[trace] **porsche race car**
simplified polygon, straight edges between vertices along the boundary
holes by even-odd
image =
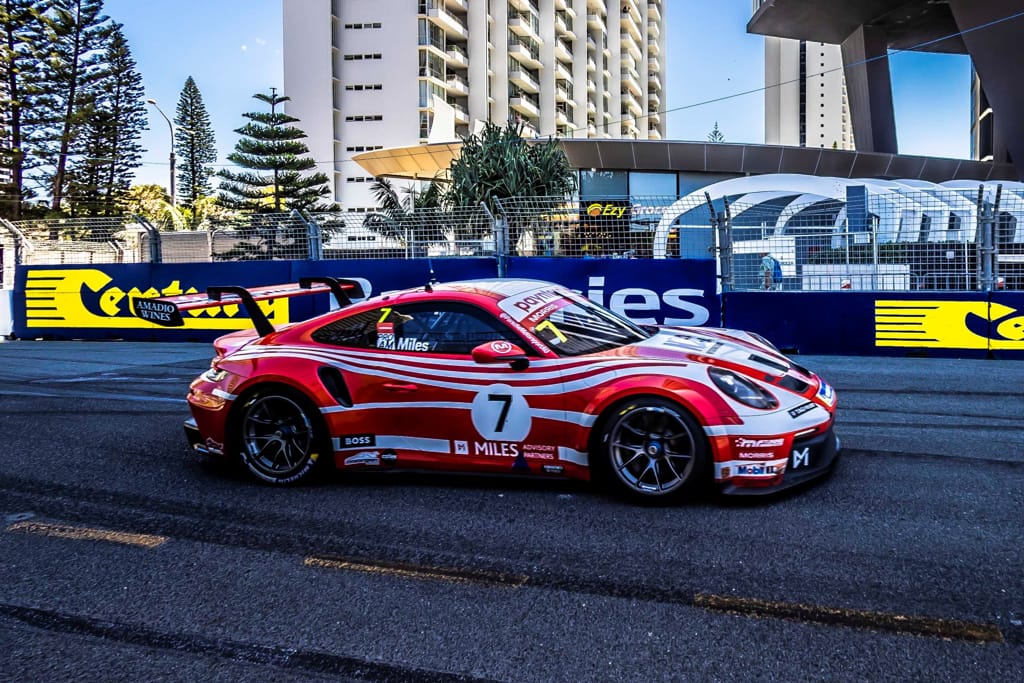
[[[181,324],[183,314],[198,308],[240,303],[250,312],[255,328],[217,338],[210,368],[190,384],[185,432],[194,451],[215,458],[239,458],[256,478],[277,486],[305,481],[324,468],[422,470],[520,474],[606,481],[628,498],[652,501],[680,501],[699,486],[713,484],[730,494],[768,494],[814,479],[829,471],[840,451],[834,428],[836,393],[821,377],[789,360],[759,335],[728,329],[640,326],[559,285],[535,280],[495,279],[433,284],[367,298],[359,281],[317,277],[296,284],[254,289],[219,287],[202,294],[134,300],[135,315],[166,325]],[[338,309],[276,330],[259,308],[262,300],[331,290],[338,302]]]

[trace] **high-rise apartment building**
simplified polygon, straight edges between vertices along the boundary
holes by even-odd
[[[284,93],[291,98],[285,111],[301,120],[312,155],[333,179],[335,198],[345,210],[358,211],[376,207],[367,184],[373,180],[350,158],[359,152],[444,140],[472,131],[478,122],[522,121],[527,136],[662,139],[665,135],[663,82],[665,70],[664,0],[326,0],[284,0]]]
[[[806,147],[822,147],[850,150],[855,149],[849,105],[846,91],[841,51],[840,46],[773,37],[765,37],[765,143]]]

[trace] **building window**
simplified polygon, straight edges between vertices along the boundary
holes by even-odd
[[[381,145],[368,145],[366,146],[350,146],[346,147],[346,152],[357,152],[372,151],[381,149],[384,147]]]
[[[373,23],[349,23],[344,25],[344,29],[352,29],[356,30],[365,29],[381,29],[381,22],[375,22]]]
[[[382,84],[350,84],[345,86],[345,90],[349,91],[382,90]]]
[[[382,115],[351,115],[345,117],[345,121],[353,122],[370,121],[382,121],[383,117]]]
[[[368,53],[364,54],[347,54],[342,58],[346,61],[377,60],[380,60],[382,57],[381,53]]]

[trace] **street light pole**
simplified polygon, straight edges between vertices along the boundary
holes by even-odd
[[[147,99],[146,102],[154,106],[167,123],[170,131],[170,153],[169,157],[170,165],[170,173],[169,186],[170,202],[172,207],[176,207],[175,182],[175,173],[176,157],[174,149],[175,145],[174,126],[172,122],[162,110],[157,103],[155,99]]]

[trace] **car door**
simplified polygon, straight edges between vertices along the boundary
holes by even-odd
[[[472,350],[481,343],[502,342],[528,349],[521,338],[487,311],[463,302],[441,300],[384,306],[360,314],[362,321],[349,321],[349,327],[361,326],[363,332],[347,341],[351,348],[338,351],[345,360],[345,380],[353,405],[335,417],[335,444],[343,465],[392,465],[404,467],[473,471],[538,470],[557,459],[559,436],[562,399],[557,384],[557,370],[534,362],[524,369],[514,369],[509,363],[482,365],[473,361]]]

